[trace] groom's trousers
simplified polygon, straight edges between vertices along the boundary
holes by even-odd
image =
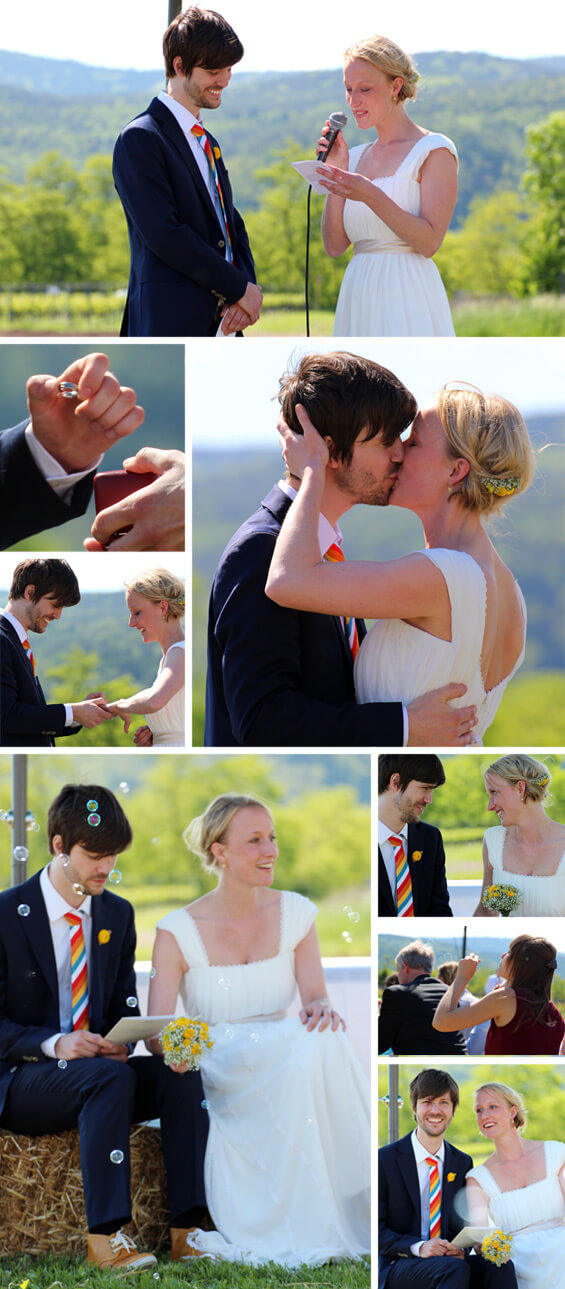
[[[111,1222],[117,1227],[126,1223],[131,1215],[129,1134],[130,1124],[160,1117],[169,1207],[173,1217],[197,1206],[206,1207],[203,1166],[208,1129],[208,1113],[202,1106],[203,1090],[199,1072],[174,1073],[159,1056],[139,1056],[123,1062],[100,1057],[70,1060],[61,1067],[56,1058],[40,1064],[24,1063],[13,1076],[0,1122],[2,1128],[34,1137],[78,1127],[87,1224],[90,1230]]]
[[[421,1258],[415,1257],[399,1258],[389,1269],[386,1281],[386,1289],[518,1289],[514,1268],[511,1262],[499,1268],[489,1263],[482,1257],[474,1255],[463,1260],[452,1256]]]

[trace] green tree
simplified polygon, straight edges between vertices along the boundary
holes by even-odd
[[[537,205],[537,210],[525,242],[526,262],[526,277],[531,291],[563,292],[565,282],[565,110],[551,114],[538,125],[530,126],[527,131],[526,156],[528,167],[523,176],[523,187]]]
[[[486,198],[478,197],[471,202],[470,211],[460,230],[448,233],[435,259],[449,294],[455,291],[466,291],[473,294],[520,295],[523,290],[523,258],[522,245],[530,217],[524,199],[514,192],[497,191]]]

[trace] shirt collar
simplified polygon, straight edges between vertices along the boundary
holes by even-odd
[[[343,540],[343,536],[339,524],[334,525],[320,512],[318,530],[318,537],[322,556],[324,556],[332,544],[336,543],[341,547]],[[278,481],[279,488],[293,501],[298,494],[298,491],[290,485],[286,479],[282,479]]]
[[[3,616],[8,620],[16,632],[20,641],[22,644],[27,637],[27,632],[23,624],[6,609],[2,609]]]
[[[53,886],[49,874],[49,865],[40,872],[40,886],[44,900],[49,921],[53,923],[68,913],[79,914],[83,916],[91,917],[91,896],[87,895],[78,909],[70,905]]]
[[[424,1162],[428,1156],[432,1156],[443,1166],[445,1155],[445,1142],[443,1139],[437,1154],[426,1149],[419,1140],[415,1129],[412,1134],[412,1143],[417,1164]]]
[[[405,842],[407,841],[408,826],[406,822],[398,832],[388,826],[380,819],[378,819],[378,844],[382,846],[383,842],[387,843],[391,835],[402,837]]]
[[[169,108],[186,136],[190,135],[194,125],[197,124],[204,128],[201,118],[193,115],[187,108],[171,95],[162,89],[158,96],[159,101]]]

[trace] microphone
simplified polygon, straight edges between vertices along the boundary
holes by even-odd
[[[327,147],[325,151],[317,151],[316,160],[321,161],[325,160],[339,132],[344,128],[347,123],[348,117],[342,112],[338,111],[330,114],[329,119],[329,132],[326,137],[327,141]]]

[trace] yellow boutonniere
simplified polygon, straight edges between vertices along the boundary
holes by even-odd
[[[107,929],[101,929],[98,934],[98,940],[99,944],[105,944],[109,942],[111,935],[111,931]]]
[[[213,149],[214,155],[216,159],[220,159],[221,157],[221,151],[219,147],[214,145]]]
[[[447,1175],[447,1182],[451,1182],[455,1180],[456,1174],[453,1172],[449,1172]]]
[[[412,859],[415,863],[416,862],[420,861],[422,857],[422,852],[420,851],[413,851],[412,854]]]

